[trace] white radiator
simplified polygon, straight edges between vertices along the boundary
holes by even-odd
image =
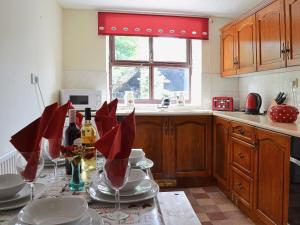
[[[0,175],[10,173],[16,173],[15,164],[15,151],[14,151],[6,154],[1,157],[0,158]]]

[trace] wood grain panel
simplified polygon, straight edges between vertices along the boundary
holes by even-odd
[[[281,5],[281,0],[277,0],[277,1],[266,7],[260,11],[256,14],[257,48],[257,71],[269,70],[284,67],[286,66],[285,57],[282,53],[285,49],[284,14]]]
[[[286,24],[286,43],[288,52],[287,53],[287,65],[289,66],[293,66],[300,65],[300,12],[300,0],[286,0],[285,2]]]
[[[258,141],[256,156],[255,187],[255,197],[254,208],[256,216],[265,224],[287,224],[288,199],[289,177],[289,168],[290,146],[290,137],[288,136],[260,129],[256,129],[256,134]]]
[[[136,135],[134,144],[133,148],[141,148],[146,152],[146,157],[150,158],[154,162],[154,166],[152,169],[153,174],[157,176],[162,176],[163,172],[163,152],[165,143],[164,142],[164,131],[165,119],[164,117],[156,116],[151,117],[147,116],[136,116]]]
[[[225,191],[229,191],[229,158],[230,154],[229,150],[230,150],[229,146],[230,140],[230,135],[229,133],[230,125],[229,121],[221,118],[215,117],[214,122],[214,133],[213,162],[213,173],[214,177],[218,180],[219,186],[220,184]]]
[[[236,26],[236,55],[238,60],[236,61],[238,62],[237,67],[237,74],[255,72],[256,70],[256,36],[255,19],[255,15],[253,15],[239,22]]]
[[[228,76],[235,75],[236,73],[236,67],[234,63],[235,59],[235,26],[232,26],[222,32],[221,39],[221,66],[222,76]]]
[[[194,116],[177,116],[171,119],[170,118],[171,128],[171,132],[173,143],[172,148],[175,150],[176,176],[210,176],[212,171],[211,167],[212,153],[211,148],[212,120],[211,116],[200,116],[202,117]]]

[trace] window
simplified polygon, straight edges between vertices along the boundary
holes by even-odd
[[[190,103],[191,89],[190,91],[191,81],[191,41],[189,40],[176,38],[154,37],[117,36],[112,36],[110,39],[110,88],[111,98],[118,98],[122,101],[124,97],[125,91],[133,91],[137,103],[158,103],[163,97],[167,96],[172,97],[178,92],[184,92],[186,101]]]

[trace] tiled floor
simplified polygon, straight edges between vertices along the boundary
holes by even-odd
[[[255,224],[236,207],[216,186],[210,186],[212,187],[194,188],[182,189],[186,194],[191,204],[199,218],[202,224],[203,225],[251,225]]]

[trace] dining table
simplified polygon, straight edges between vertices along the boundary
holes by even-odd
[[[64,196],[80,196],[86,199],[90,208],[94,209],[101,216],[104,225],[115,225],[119,224],[130,225],[201,225],[197,215],[193,209],[188,199],[183,191],[163,191],[158,192],[157,196],[151,199],[136,203],[125,204],[121,204],[121,209],[130,215],[127,219],[119,221],[113,221],[105,217],[106,214],[114,210],[115,204],[99,202],[92,199],[89,194],[89,187],[92,182],[96,182],[99,177],[100,171],[96,170],[89,172],[83,172],[82,177],[86,182],[85,188],[81,191],[71,191],[68,186],[71,177],[65,175],[65,166],[58,167],[58,174],[64,174],[60,180],[56,182],[52,182],[47,178],[53,171],[53,167],[45,167],[36,182],[46,184],[46,189],[42,195],[38,196],[40,198],[56,198]],[[11,225],[13,220],[15,220],[20,210],[20,207],[19,209],[0,211],[0,225]],[[153,179],[151,169],[146,169],[145,171],[149,178],[149,179]]]

